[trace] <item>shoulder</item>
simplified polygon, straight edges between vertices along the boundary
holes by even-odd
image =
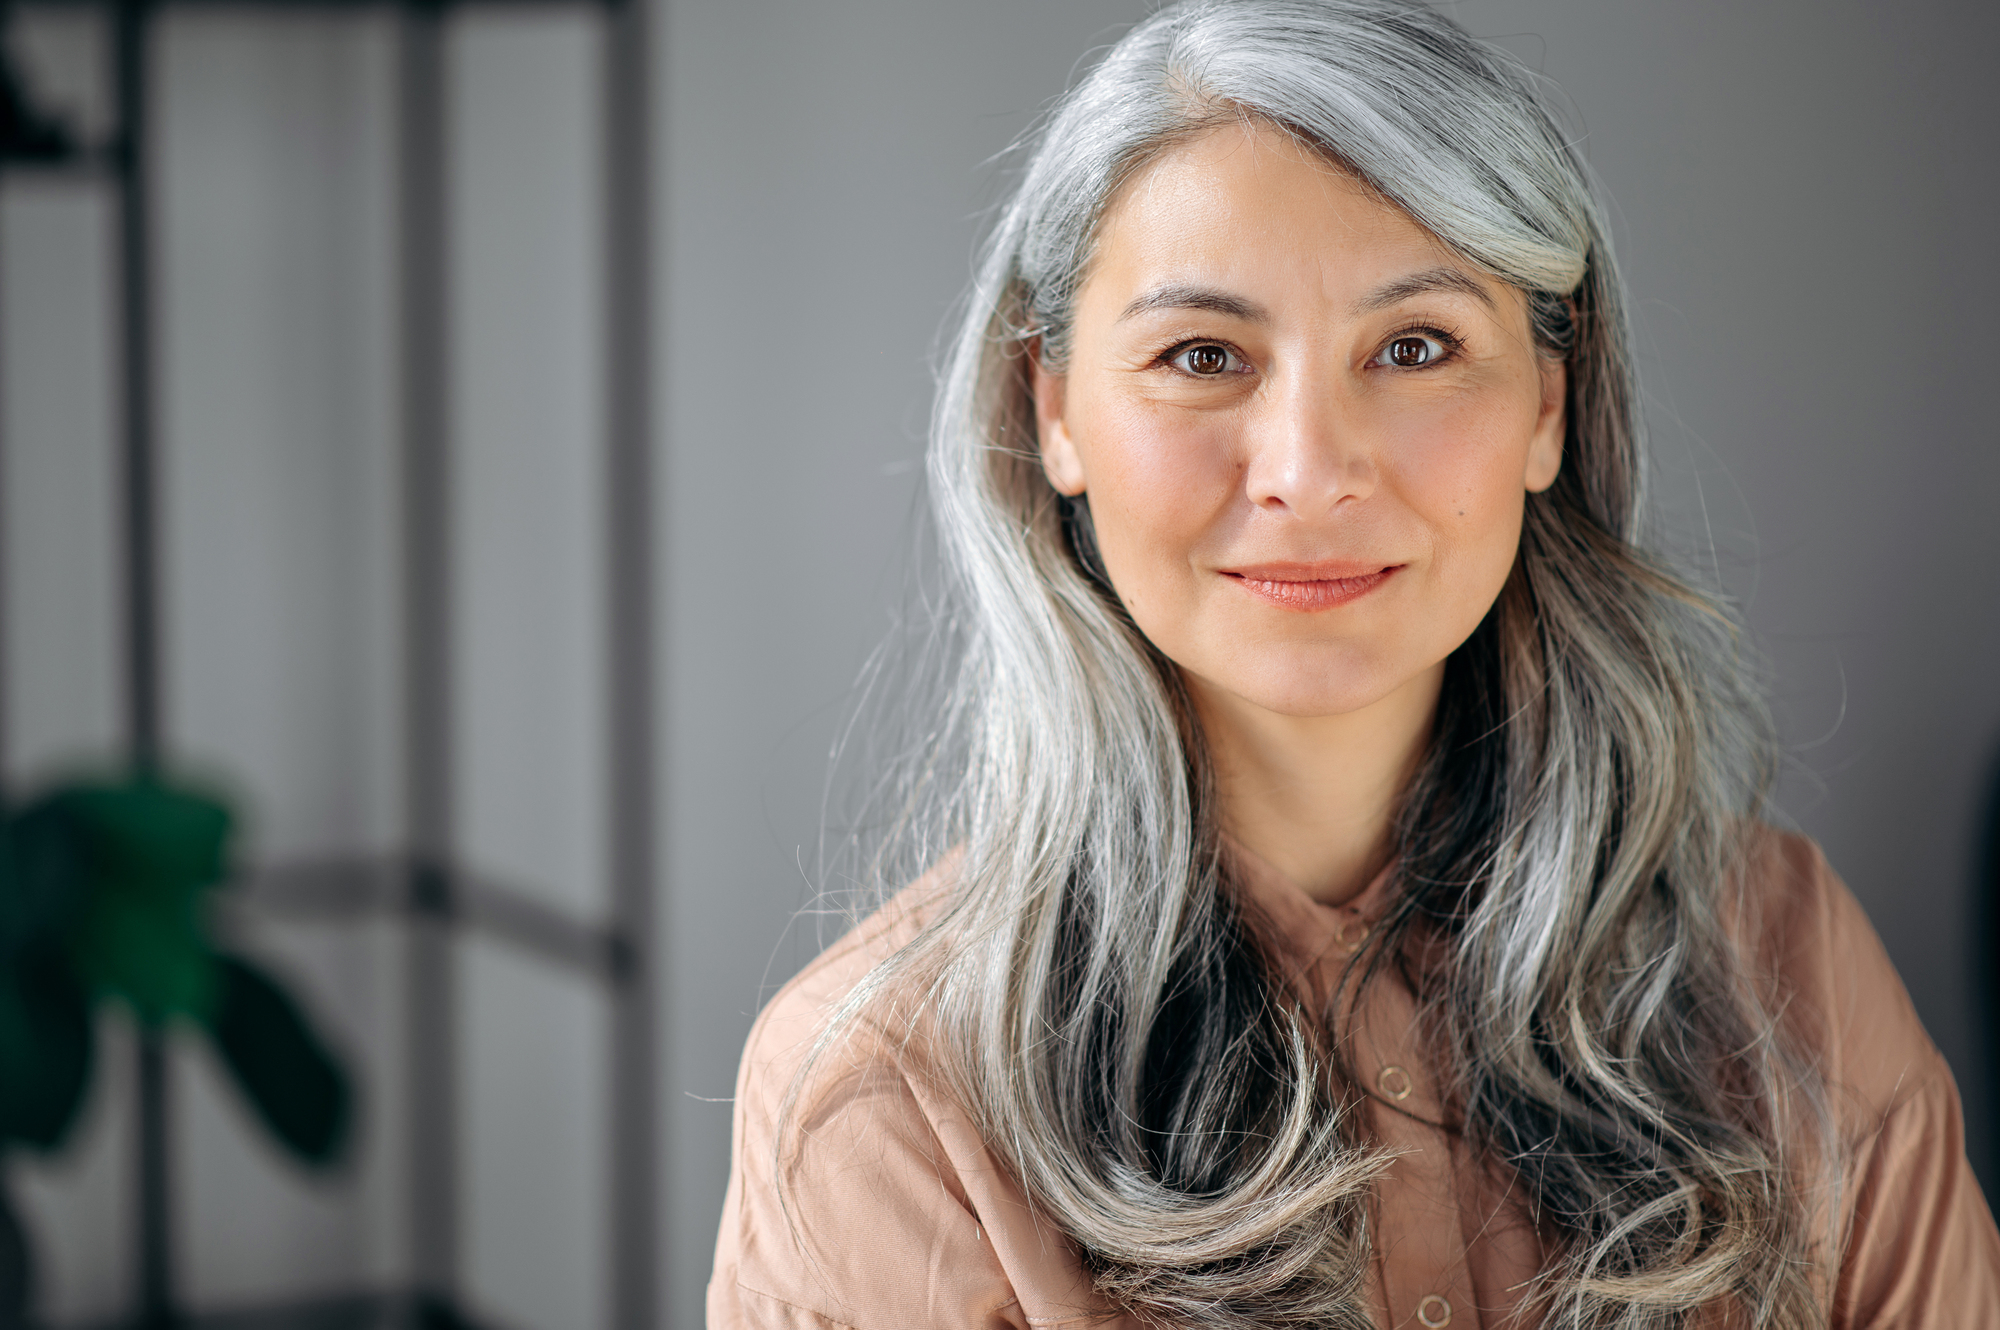
[[[869,976],[937,919],[951,892],[949,859],[845,935],[776,994],[760,1015],[745,1048],[737,1084],[731,1172],[709,1291],[710,1330],[771,1326],[897,1330],[910,1325],[1025,1330],[1031,1318],[1038,1330],[1091,1320],[1100,1314],[1071,1248],[1028,1204],[961,1110],[922,1073],[925,1049],[904,1020],[880,1020],[879,1009],[866,1009],[825,1035]]]
[[[815,1043],[834,1015],[871,973],[915,939],[937,912],[950,887],[949,860],[898,893],[830,945],[773,995],[757,1017],[747,1043],[740,1073],[755,1088],[780,1077],[787,1085],[806,1061]]]
[[[1814,1059],[1832,1095],[1831,1107],[1856,1130],[1873,1130],[1896,1108],[1951,1075],[1924,1028],[1867,915],[1813,840],[1761,825],[1750,836],[1742,866],[1739,929],[1747,962],[1801,1051]]]
[[[926,1231],[947,1238],[954,1227],[975,1227],[941,1162],[935,1136],[905,1077],[893,1045],[865,1022],[849,1023],[839,1041],[820,1046],[837,1012],[869,974],[919,933],[931,913],[942,878],[935,873],[906,889],[839,939],[775,994],[754,1023],[740,1064],[736,1095],[732,1167],[710,1292],[710,1326],[792,1325],[873,1327],[870,1306],[894,1304],[897,1284],[924,1278],[900,1250],[883,1263],[856,1260],[870,1238],[893,1245],[893,1236]],[[1003,1285],[987,1290],[996,1310],[1012,1298]]]
[[[736,1100],[739,1123],[776,1145],[771,1133],[784,1123],[816,1124],[823,1139],[828,1122],[862,1102],[892,1102],[907,1098],[909,1042],[885,1028],[877,1008],[836,1026],[837,1016],[865,982],[920,934],[935,915],[950,884],[942,867],[907,887],[825,949],[770,999],[753,1025],[740,1062]]]
[[[2000,1238],[1965,1156],[1961,1107],[1950,1070],[1926,1033],[1866,914],[1813,841],[1760,826],[1749,841],[1737,900],[1739,937],[1754,974],[1798,1051],[1813,1059],[1825,1083],[1827,1108],[1840,1136],[1841,1178],[1828,1200],[1837,1199],[1841,1254],[1831,1289],[1830,1324],[1840,1330],[1887,1326],[1927,1327],[1965,1324],[1973,1309],[2000,1301]]]
[[[747,1040],[739,1067],[736,1100],[738,1162],[764,1172],[777,1167],[787,1195],[812,1205],[829,1180],[827,1173],[852,1165],[880,1169],[892,1154],[931,1154],[930,1132],[912,1090],[908,1063],[917,1050],[885,1026],[878,1006],[839,1022],[843,1009],[875,972],[917,937],[936,912],[946,884],[935,872],[898,894],[825,950],[773,996],[760,1013]]]

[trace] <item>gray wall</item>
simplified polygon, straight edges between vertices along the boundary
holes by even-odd
[[[1999,95],[1983,67],[2000,23],[1986,6],[1467,1],[1453,11],[1563,85],[1610,200],[1636,308],[1662,498],[1677,547],[1711,565],[1748,608],[1793,754],[1782,797],[1866,903],[1968,1094],[1983,1158],[1988,1033],[1974,1006],[1971,880],[1977,802],[2000,736],[2000,449],[1984,400],[2000,350],[1990,226]],[[814,949],[816,929],[787,922],[806,901],[827,751],[846,692],[894,597],[929,397],[929,355],[997,186],[988,162],[1068,80],[1079,57],[1151,7],[1140,0],[666,2],[656,26],[663,312],[657,343],[663,774],[661,831],[667,1324],[696,1326],[727,1158],[733,1063],[755,1008]],[[161,45],[170,728],[185,753],[236,775],[254,796],[256,851],[279,859],[397,839],[392,34],[381,15],[264,15],[205,8],[171,18]],[[586,921],[603,909],[597,522],[597,311],[591,24],[536,10],[470,17],[455,29],[457,535],[461,821],[476,863]],[[0,194],[0,424],[4,426],[6,768],[16,777],[107,748],[116,732],[105,211],[88,190],[14,178]],[[368,1151],[352,1177],[315,1183],[265,1149],[201,1054],[181,1059],[184,1255],[193,1299],[212,1307],[402,1275],[396,1107],[398,945],[390,928],[251,922],[308,986],[369,1075]],[[465,974],[469,1281],[479,1308],[521,1328],[603,1325],[601,1010],[591,989],[480,942]],[[71,1320],[113,1310],[125,1284],[123,1091],[113,1058],[72,1157],[14,1167],[46,1250],[52,1310]],[[93,99],[84,20],[41,13],[28,33],[40,75],[82,105]]]

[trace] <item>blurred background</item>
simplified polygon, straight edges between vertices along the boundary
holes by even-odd
[[[59,1152],[7,1151],[4,1180],[34,1245],[37,1317],[54,1326],[118,1324],[148,1306],[233,1326],[361,1324],[414,1314],[514,1330],[695,1328],[727,1169],[734,1062],[756,1008],[822,940],[793,914],[808,902],[828,751],[853,680],[900,590],[938,335],[1006,175],[995,157],[1148,0],[577,0],[566,4],[16,0],[4,40],[29,110],[67,126],[76,155],[0,165],[0,760],[15,793],[154,741],[165,762],[231,790],[243,821],[227,927],[289,986],[353,1074],[359,1111],[344,1165],[307,1170],[262,1134],[207,1045],[178,1029],[164,1041],[155,1219],[143,1224],[135,1037],[114,1012],[78,1122]],[[2000,332],[1995,177],[2000,10],[1970,3],[1465,0],[1450,11],[1560,84],[1608,201],[1633,298],[1666,541],[1740,597],[1763,652],[1790,755],[1780,803],[1824,848],[1870,912],[1966,1095],[1971,1153],[1993,1191],[1992,811],[2000,797]]]

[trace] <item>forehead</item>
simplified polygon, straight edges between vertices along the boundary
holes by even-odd
[[[1259,120],[1243,120],[1212,128],[1161,153],[1121,186],[1105,210],[1085,288],[1131,288],[1181,280],[1257,287],[1267,297],[1280,290],[1344,301],[1408,271],[1446,266],[1460,269],[1484,286],[1504,286],[1459,257],[1422,226],[1348,172],[1279,129]]]

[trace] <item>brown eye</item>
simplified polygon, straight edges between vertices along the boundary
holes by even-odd
[[[1393,340],[1387,349],[1387,358],[1390,363],[1399,367],[1416,367],[1430,363],[1437,358],[1439,351],[1432,339],[1416,336],[1405,336]]]
[[[1224,347],[1211,344],[1194,346],[1181,354],[1180,358],[1185,368],[1191,373],[1204,376],[1214,376],[1222,373],[1229,368],[1230,354]]]

